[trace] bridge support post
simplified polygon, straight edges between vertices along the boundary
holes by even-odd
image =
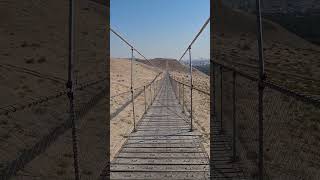
[[[184,97],[184,93],[185,95],[184,91],[185,87],[184,89],[184,84],[182,84],[182,113],[184,113],[185,102]]]
[[[222,135],[223,131],[223,71],[222,73],[223,69],[221,65],[220,67],[220,132]]]
[[[264,63],[263,52],[262,31],[261,9],[261,4],[260,0],[256,0],[256,9],[257,29],[257,33],[259,56],[259,76],[258,93],[259,91],[258,110],[259,117],[258,121],[259,137],[259,151],[258,156],[259,180],[263,180],[264,178],[264,170],[263,172],[264,166],[264,141],[263,132],[264,129],[263,124],[263,102],[264,88],[265,72]]]
[[[180,82],[180,88],[179,86],[180,92],[180,99],[179,103],[182,104],[182,99],[181,101],[182,97],[182,90],[183,92],[182,88],[182,84]]]
[[[152,104],[154,102],[155,96],[155,82],[153,85],[153,95]]]
[[[131,48],[131,97],[133,117],[133,129],[134,133],[136,131],[135,116],[134,100],[134,96],[133,81],[133,57],[134,59],[133,52],[133,48]]]
[[[190,131],[193,131],[193,101],[192,103],[193,99],[193,91],[192,93],[193,87],[192,71],[192,67],[191,52],[191,46],[189,46],[189,57],[190,73],[190,91],[191,95],[190,100],[190,107],[191,105],[190,110]]]
[[[144,113],[148,112],[147,111],[147,106],[146,102],[147,104],[146,99],[146,87],[144,85],[144,100],[145,112]]]
[[[178,97],[178,104],[180,104],[180,85],[181,84],[177,83]]]
[[[232,90],[233,96],[232,94],[233,109],[232,107],[233,111],[233,116],[232,114],[233,120],[233,132],[232,136],[233,135],[232,139],[233,155],[232,160],[235,161],[237,160],[237,151],[236,136],[237,132],[236,117],[236,72],[234,71],[233,70],[232,86]]]
[[[78,141],[77,137],[76,116],[74,104],[74,93],[75,89],[74,82],[74,60],[76,56],[75,55],[75,4],[75,0],[69,0],[69,47],[68,68],[68,81],[66,85],[68,92],[67,94],[69,99],[69,116],[72,123],[72,142],[73,150],[74,166],[75,180],[80,180],[80,171],[78,155]]]
[[[150,105],[152,105],[152,83],[151,81],[149,88],[150,86]]]

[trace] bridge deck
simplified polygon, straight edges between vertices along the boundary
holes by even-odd
[[[154,102],[137,126],[136,132],[131,133],[126,142],[111,164],[111,179],[122,179],[120,180],[131,179],[129,180],[138,179],[209,179],[209,159],[201,144],[200,137],[201,134],[196,130],[189,132],[190,124],[183,113],[181,108],[174,94],[169,80],[166,78],[162,87]],[[217,170],[213,177],[220,179],[231,179],[238,176],[238,173],[223,157],[222,164],[217,162]]]
[[[137,126],[137,130],[129,136],[127,141],[122,148],[119,153],[111,164],[111,179],[122,179],[120,180],[129,179],[209,179],[209,168],[207,155],[201,145],[199,134],[197,131],[189,132],[189,123],[185,120],[180,106],[174,94],[169,80],[166,79],[161,89],[154,102]]]

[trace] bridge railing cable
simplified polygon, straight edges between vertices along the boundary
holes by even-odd
[[[134,79],[133,81],[134,76],[133,71],[134,73],[134,65],[133,67],[134,59],[135,59],[134,52],[135,52],[142,57],[152,66],[156,68],[158,68],[138,50],[122,36],[117,32],[111,28],[110,27],[110,31],[114,34],[123,42],[128,46],[129,46],[130,50],[131,57],[130,58],[130,81],[131,100],[132,107],[133,129],[134,132],[136,129],[136,122],[135,107],[134,102],[135,104],[135,98],[141,94],[142,93],[142,89],[140,92],[138,92],[137,96],[133,95],[135,94],[134,90]],[[149,86],[150,86],[151,100],[152,103],[154,98],[156,94],[155,93],[156,89],[158,88],[155,80],[158,76],[156,78],[152,80],[150,84],[146,86],[143,87],[146,88]],[[151,86],[156,86],[154,87]],[[153,95],[152,93],[153,90]]]
[[[193,95],[194,94],[193,91],[194,90],[193,83],[193,70],[194,72],[192,65],[192,56],[191,52],[193,44],[196,42],[199,37],[203,32],[209,23],[210,21],[210,17],[209,17],[202,26],[196,35],[192,40],[190,44],[188,45],[186,49],[182,55],[178,60],[180,63],[184,56],[188,53],[189,57],[189,78],[190,85],[186,86],[183,85],[183,89],[184,91],[184,87],[189,87],[190,99],[190,112],[189,110],[190,116],[190,131],[194,130],[193,129],[194,112],[193,101],[194,100]],[[179,86],[176,86],[176,83],[174,83],[175,85],[174,89],[177,90],[177,88],[180,89],[180,83]],[[180,93],[177,94],[180,95]],[[184,111],[184,106],[183,109]]]
[[[114,34],[119,38],[126,44],[132,49],[130,50],[137,52],[140,56],[144,58],[144,60],[145,60],[151,65],[155,67],[154,64],[141,53],[140,52],[139,50],[138,50],[132,45],[122,36],[117,32],[111,28],[110,27],[110,31]]]
[[[128,105],[132,105],[130,112],[132,119],[131,123],[129,125],[130,127],[126,133],[131,133],[128,131],[136,131],[137,124],[141,121],[138,121],[146,114],[148,110],[155,100],[156,97],[161,88],[164,75],[163,76],[163,72],[148,59],[128,41],[119,33],[110,28],[110,32],[111,32],[115,35],[124,43],[129,47],[128,51],[130,52],[130,86],[128,91],[125,91],[115,95],[111,96],[111,119],[114,123],[120,119],[116,118],[123,110],[127,110]],[[151,77],[153,73],[147,77],[149,82],[143,84],[139,84],[142,82],[137,82],[135,76],[140,77],[135,73],[140,73],[135,69],[136,65],[135,60],[136,59],[135,54],[136,53],[149,63],[155,72],[159,72],[153,77]],[[107,165],[105,170],[101,172],[102,179],[106,178],[109,175],[106,173],[107,169]],[[126,137],[121,137],[122,139]]]

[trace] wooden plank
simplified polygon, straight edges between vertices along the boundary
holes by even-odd
[[[182,114],[182,110],[177,101],[169,81],[165,79],[165,83],[155,101],[137,127],[137,131],[129,135],[127,141],[122,148],[111,164],[111,179],[119,179],[123,180],[128,179],[148,179],[152,180],[157,179],[209,179],[209,160],[201,144],[201,133],[195,129],[192,133],[189,130],[190,124],[184,119],[185,115]],[[213,142],[214,148],[213,150],[216,156],[213,159],[215,163],[213,177],[217,179],[242,179],[241,172],[236,164],[232,163],[231,156],[230,138],[218,132],[214,132],[215,137]]]

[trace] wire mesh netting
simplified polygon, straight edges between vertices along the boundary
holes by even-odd
[[[319,138],[318,130],[319,126],[319,116],[320,110],[318,104],[313,100],[306,97],[284,92],[277,89],[278,85],[272,86],[267,83],[264,93],[263,106],[264,106],[263,113],[264,118],[263,123],[263,128],[264,132],[262,141],[264,153],[262,155],[264,160],[263,167],[264,176],[268,179],[280,178],[283,179],[299,179],[303,178],[312,179],[320,178],[317,169],[319,169],[318,159],[319,155],[317,142]],[[258,132],[259,128],[258,119],[258,81],[253,79],[249,79],[236,74],[233,76],[232,70],[222,71],[223,84],[222,82],[222,130],[231,137],[235,133],[235,139],[236,143],[235,150],[236,159],[241,165],[242,169],[247,175],[247,177],[258,178],[258,174],[259,136]],[[235,107],[233,107],[232,103],[235,103]]]
[[[247,79],[237,75],[236,80],[236,107],[237,109],[236,114],[236,118],[238,134],[238,139],[239,143],[236,144],[239,146],[239,156],[238,154],[240,160],[244,165],[246,173],[249,177],[257,178],[258,174],[257,166],[258,162],[258,143],[259,139],[258,132],[258,83]]]
[[[218,124],[222,130],[222,134],[226,134],[228,138],[228,145],[233,152],[228,156],[235,163],[239,164],[246,177],[254,178],[254,179],[258,177],[258,128],[258,91],[257,93],[258,85],[257,81],[253,81],[244,77],[242,77],[227,69],[222,68],[221,73],[222,83],[221,81],[222,96],[221,107],[222,121]]]
[[[319,55],[320,49],[317,43],[318,38],[320,34],[316,32],[319,27],[313,25],[315,20],[320,16],[312,11],[320,5],[318,1],[309,2],[305,1],[301,2],[288,1],[284,1],[280,3],[264,1],[262,8],[262,25],[265,68],[267,76],[267,80],[279,87],[291,90],[297,93],[280,92],[272,86],[266,86],[264,93],[264,166],[265,176],[271,179],[277,178],[282,179],[319,179],[319,172],[315,169],[319,169],[319,152],[320,148],[316,145],[319,138],[319,107],[316,106],[316,101],[309,99],[309,96],[314,99],[319,96],[320,69]],[[299,100],[296,95],[292,96],[294,94],[308,95]]]
[[[305,102],[296,98],[280,92],[271,88],[266,88],[264,95],[264,160],[265,164],[264,166],[265,176],[271,179],[275,178],[288,179],[319,179],[320,175],[318,171],[320,167],[319,160],[319,147],[318,143],[320,135],[319,134],[319,126],[320,108],[310,103]]]
[[[302,89],[292,88],[293,83],[299,83],[297,77],[288,75],[287,82],[283,82],[283,78],[272,82],[279,74],[271,72],[267,73],[267,79],[264,83],[264,90],[261,95],[263,96],[262,107],[261,111],[259,111],[259,79],[251,75],[249,71],[244,73],[229,67],[217,65],[220,69],[218,78],[222,78],[221,85],[219,81],[216,87],[221,88],[222,95],[221,107],[222,120],[221,127],[224,133],[228,134],[231,138],[234,135],[231,141],[236,143],[231,147],[235,149],[236,161],[241,164],[241,168],[247,177],[257,179],[263,176],[267,179],[273,179],[277,178],[284,179],[319,179],[319,174],[317,170],[319,167],[319,147],[317,143],[319,139],[319,101],[314,98],[317,94],[313,94],[309,96],[304,95]],[[260,112],[263,116],[263,124],[259,124],[259,114]],[[263,136],[259,136],[259,130],[261,127],[263,131]],[[259,170],[262,166],[262,174],[259,174]],[[261,147],[264,152],[258,152]],[[308,78],[304,83],[310,82]],[[263,165],[259,167],[259,162]],[[262,157],[263,161],[258,159]],[[271,75],[270,79],[268,74]]]

